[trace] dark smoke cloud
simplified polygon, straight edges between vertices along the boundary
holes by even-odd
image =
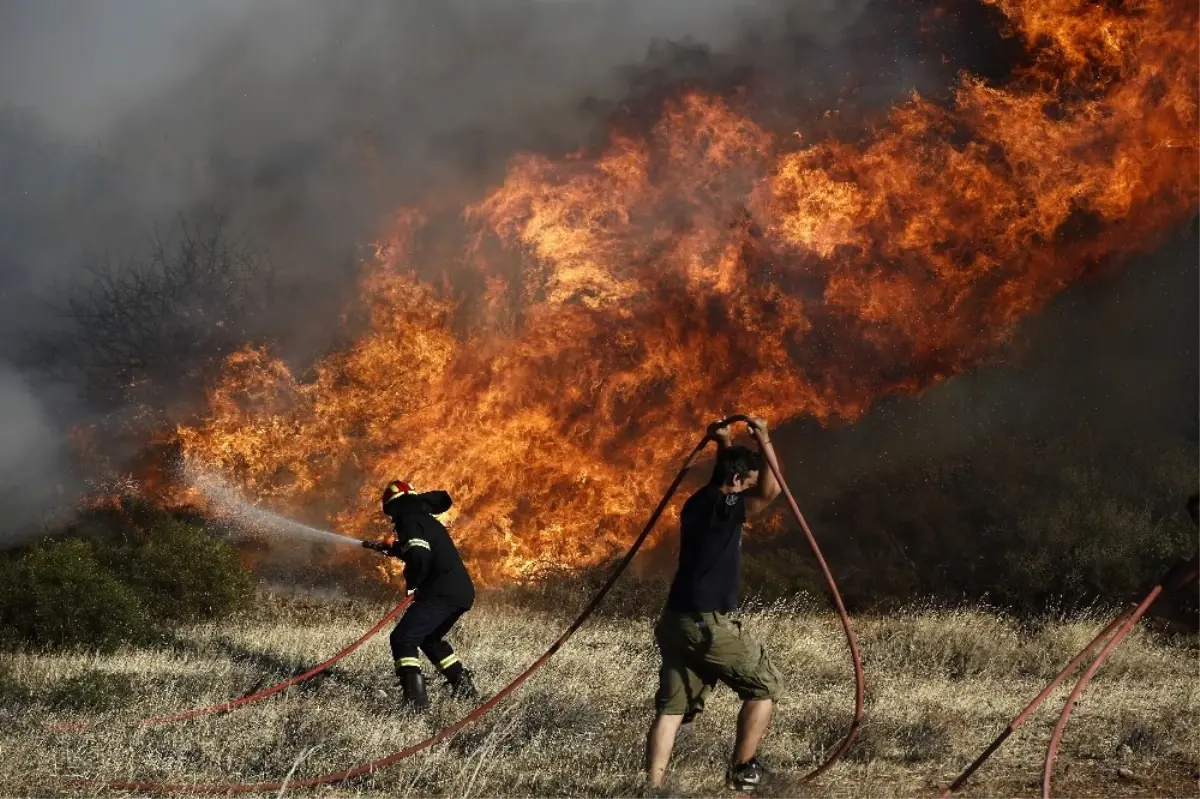
[[[832,499],[851,482],[897,473],[914,474],[1006,440],[1085,436],[1090,446],[1114,455],[1099,467],[1115,475],[1126,467],[1119,454],[1141,448],[1160,449],[1165,469],[1173,452],[1188,453],[1163,476],[1164,492],[1181,513],[1183,498],[1197,486],[1200,451],[1200,344],[1196,338],[1200,325],[1200,220],[1193,218],[1155,251],[1131,258],[1108,274],[1068,288],[1042,312],[1022,322],[1009,345],[990,362],[933,387],[919,396],[883,398],[859,423],[839,428],[824,428],[803,419],[781,430],[789,468],[810,504]]]
[[[734,43],[746,23],[777,20],[797,10],[771,0],[665,0],[649,3],[615,0],[609,2],[458,0],[436,4],[364,2],[350,6],[306,0],[300,2],[215,0],[200,4],[184,0],[114,0],[102,6],[47,0],[43,2],[6,2],[0,6],[3,29],[0,89],[9,100],[39,108],[56,130],[81,139],[107,135],[140,106],[163,103],[165,94],[197,78],[213,87],[211,107],[237,108],[236,89],[243,89],[244,110],[264,120],[281,112],[299,135],[344,120],[339,111],[365,112],[358,99],[374,94],[402,113],[430,112],[434,118],[414,121],[414,127],[451,128],[488,121],[489,115],[506,107],[518,115],[539,99],[561,105],[612,82],[614,68],[639,62],[652,39],[694,39],[721,49]],[[814,37],[832,37],[853,20],[860,4],[825,1],[806,3],[794,20]],[[306,86],[293,85],[298,77],[311,82]],[[406,100],[420,105],[400,109]],[[209,120],[218,127],[230,120]]]

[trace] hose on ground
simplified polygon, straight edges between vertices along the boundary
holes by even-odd
[[[165,715],[144,718],[136,722],[136,726],[157,726],[229,711],[262,700],[312,678],[327,670],[360,647],[405,610],[412,600],[412,596],[408,596],[359,638],[331,657],[302,673],[263,689],[233,700]],[[93,722],[85,721],[47,725],[47,729],[55,731],[76,731],[92,726]]]
[[[1128,634],[1164,591],[1177,591],[1193,583],[1200,574],[1194,555],[1190,560],[1174,567],[1135,605],[1124,610],[1096,635],[1010,723],[952,783],[940,796],[944,799],[960,789],[975,772],[1029,717],[1049,696],[1064,681],[1099,647],[1099,651],[1080,678],[1070,694],[1053,730],[1043,767],[1042,796],[1046,799],[1050,797],[1054,763],[1065,726],[1078,699],[1094,675],[1111,653]]]

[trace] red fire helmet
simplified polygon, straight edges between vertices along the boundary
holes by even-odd
[[[409,483],[398,480],[392,480],[387,485],[383,493],[382,500],[384,505],[397,497],[409,494],[414,493],[414,489]]]

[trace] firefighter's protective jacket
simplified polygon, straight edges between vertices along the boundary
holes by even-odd
[[[384,506],[384,510],[393,520],[397,538],[388,550],[388,554],[405,561],[404,578],[408,589],[417,589],[416,599],[438,599],[465,610],[471,608],[475,598],[475,589],[463,562],[446,529],[433,515],[443,513],[451,507],[452,500],[446,491],[431,491],[418,494],[407,494],[396,497]]]

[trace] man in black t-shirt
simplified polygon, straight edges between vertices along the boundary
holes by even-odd
[[[770,721],[782,679],[761,646],[744,634],[740,623],[729,616],[739,605],[742,527],[747,518],[762,512],[781,490],[764,457],[773,456],[765,420],[753,419],[752,424],[763,432],[765,452],[731,444],[729,427],[710,426],[709,435],[718,442],[718,454],[711,481],[689,498],[682,509],[679,565],[654,634],[662,655],[655,719],[648,734],[646,767],[651,788],[661,788],[677,731],[703,710],[705,699],[719,680],[735,690],[743,702],[738,721],[733,760],[726,776],[728,788],[752,792],[766,783],[767,774],[756,756],[758,744]]]

